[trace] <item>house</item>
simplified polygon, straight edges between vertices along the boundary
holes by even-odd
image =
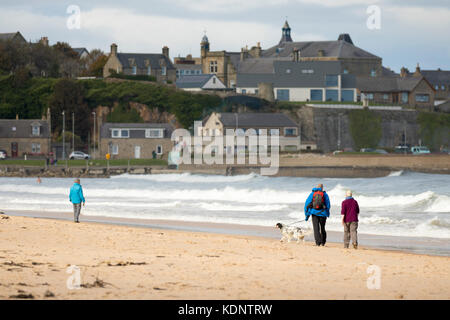
[[[176,79],[176,70],[169,57],[169,48],[163,46],[162,54],[144,53],[118,53],[116,44],[112,44],[110,53],[107,61],[103,69],[103,74],[104,78],[108,77],[112,72],[121,73],[127,75],[143,75],[154,76],[158,82],[165,83],[175,83]]]
[[[50,152],[51,135],[50,134],[50,125],[47,120],[27,119],[20,120],[0,119],[0,150],[5,150],[9,157],[15,158],[18,157],[22,157],[26,154],[39,156],[46,155]]]
[[[101,127],[100,136],[100,153],[101,157],[105,157],[108,152],[112,159],[130,159],[151,158],[154,150],[158,157],[167,159],[167,155],[171,151],[173,144],[171,140],[171,135],[174,129],[172,125],[167,123],[103,123]]]
[[[273,91],[273,98],[280,101],[356,101],[356,85],[355,76],[350,74],[344,74],[341,72],[342,68],[340,61],[300,61],[297,59],[291,60],[290,58],[283,60],[268,58],[261,59],[251,59],[244,61],[240,64],[237,79],[236,92],[244,94],[254,94],[266,99],[271,100],[263,90],[268,91]]]
[[[21,43],[26,44],[27,42],[20,32],[18,31],[14,33],[0,33],[0,41],[7,41],[11,40],[13,41],[17,41]]]
[[[89,57],[89,51],[85,48],[72,48],[72,50],[73,50],[78,54],[78,58],[81,59],[83,59]]]
[[[427,108],[431,109],[434,105],[434,101],[435,91],[431,84],[421,75],[409,75],[404,72],[397,76],[367,77],[357,77],[357,83],[358,95],[364,94],[365,97],[370,101],[375,103],[407,105],[422,108]]]
[[[298,124],[291,119],[287,115],[280,113],[218,113],[214,112],[203,120],[203,125],[198,130],[197,134],[206,137],[223,137],[227,130],[230,129],[234,132],[239,129],[246,131],[250,129],[254,129],[258,135],[264,132],[260,130],[265,130],[268,136],[275,134],[279,134],[280,151],[296,151],[300,149],[300,141]],[[270,145],[270,138],[267,143]]]
[[[191,91],[214,90],[223,90],[227,89],[224,83],[214,74],[205,74],[203,75],[195,75],[183,76],[178,79],[177,78],[176,87],[187,91]]]
[[[177,79],[182,76],[187,75],[197,75],[202,74],[202,70],[201,59],[199,58],[193,58],[190,54],[185,57],[180,57],[174,58],[174,65],[176,69],[176,75]]]
[[[439,68],[436,70],[422,70],[418,69],[417,71],[432,85],[435,90],[435,100],[436,104],[442,103],[450,99],[450,71],[446,70],[442,70]]]

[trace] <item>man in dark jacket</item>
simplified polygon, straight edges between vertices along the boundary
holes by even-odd
[[[356,250],[358,245],[357,236],[358,221],[359,207],[358,203],[352,196],[352,191],[348,190],[346,194],[346,199],[342,202],[341,211],[342,219],[342,223],[344,227],[344,247],[348,249],[351,238],[353,246]]]
[[[319,184],[317,188],[313,188],[311,193],[307,199],[305,203],[304,212],[305,210],[305,221],[308,221],[310,215],[312,215],[312,221],[314,233],[315,241],[317,246],[324,246],[326,242],[326,233],[325,228],[326,220],[329,216],[330,212],[330,202],[329,198],[327,194],[323,189],[323,185]]]

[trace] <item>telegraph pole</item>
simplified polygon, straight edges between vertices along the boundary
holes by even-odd
[[[74,112],[72,112],[72,152],[76,151],[75,150],[74,137],[74,125],[75,121],[74,116]]]
[[[93,132],[94,134],[93,138],[94,146],[93,144],[94,149],[93,154],[94,160],[95,158],[95,154],[96,150],[95,145],[96,141],[95,136],[96,138],[96,114],[97,113],[93,112],[92,113],[94,117],[94,128]]]

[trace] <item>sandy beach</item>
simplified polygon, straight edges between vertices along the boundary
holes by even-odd
[[[284,244],[275,239],[250,236],[230,235],[90,223],[77,224],[67,221],[14,216],[0,215],[0,299],[28,298],[41,299],[450,299],[450,258],[391,251],[375,250],[362,246],[358,250],[344,249],[338,243],[329,243],[324,247],[315,247],[312,242]],[[81,287],[77,290],[77,269],[69,266],[78,266]]]

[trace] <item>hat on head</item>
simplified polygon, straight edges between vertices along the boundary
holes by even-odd
[[[351,190],[347,190],[346,192],[346,196],[349,197],[353,196],[352,195],[352,191]]]

